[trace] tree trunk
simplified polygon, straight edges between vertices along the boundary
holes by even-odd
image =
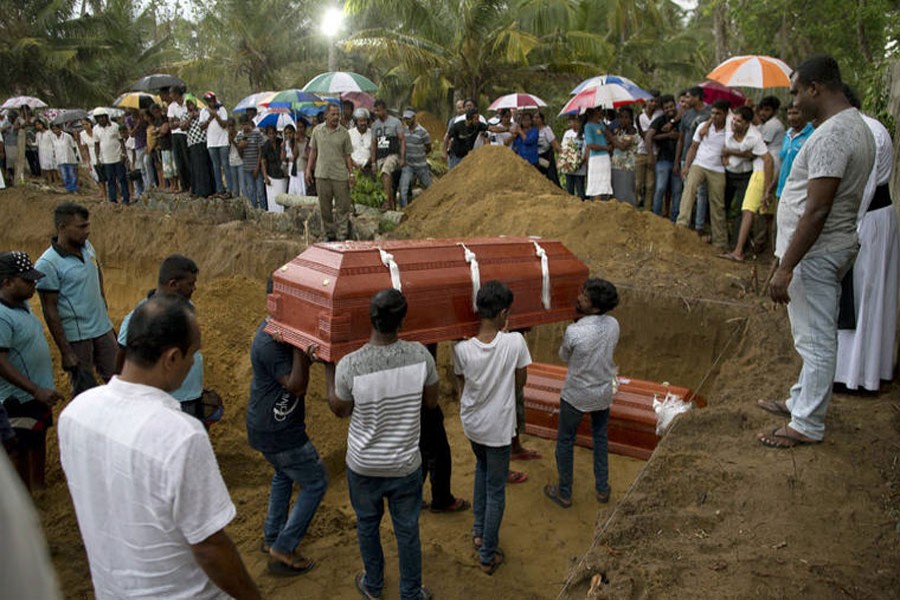
[[[728,20],[727,22],[728,7],[727,0],[721,0],[715,4],[713,12],[713,30],[715,42],[716,64],[720,64],[730,56],[728,40]]]
[[[14,179],[15,185],[22,185],[25,181],[25,168],[26,160],[25,156],[26,142],[26,135],[24,127],[19,133],[17,145],[17,156],[15,164],[15,168]]]
[[[866,10],[866,0],[858,0],[857,4],[858,6],[856,13],[857,24],[856,25],[858,44],[861,53],[865,58],[867,62],[871,64],[874,61],[866,35],[865,26],[863,20]]]

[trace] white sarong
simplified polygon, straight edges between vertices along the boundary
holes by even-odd
[[[288,178],[269,178],[271,185],[266,185],[266,195],[269,212],[280,213],[284,213],[284,207],[276,202],[276,197],[280,194],[286,193],[288,182]]]
[[[607,195],[611,196],[613,193],[611,171],[611,161],[608,153],[595,156],[590,156],[588,162],[588,167],[586,187],[586,196],[591,197],[603,195]]]

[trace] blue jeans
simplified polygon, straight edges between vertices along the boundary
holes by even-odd
[[[251,204],[255,208],[260,208],[264,210],[268,209],[266,197],[266,192],[264,182],[261,171],[255,178],[252,171],[242,170],[242,185],[243,195],[249,199]]]
[[[222,171],[225,170],[225,179],[230,179],[229,172],[229,157],[230,149],[227,145],[220,147],[211,147],[207,148],[210,157],[212,168],[212,174],[215,193],[220,193],[224,191],[223,184]]]
[[[419,533],[419,518],[422,501],[422,470],[418,469],[406,477],[373,477],[356,474],[348,467],[347,472],[350,500],[357,517],[357,532],[360,551],[365,569],[364,585],[371,594],[380,596],[384,586],[384,557],[380,535],[380,525],[384,512],[384,499],[387,499],[398,547],[401,600],[412,600],[420,597],[422,583],[421,552]]]
[[[664,203],[666,190],[671,189],[670,221],[674,222],[677,218],[679,210],[680,200],[683,187],[683,181],[680,176],[673,176],[672,171],[674,164],[672,161],[663,161],[657,160],[655,168],[655,173],[656,179],[653,199],[652,210],[654,214],[661,215]]]
[[[325,493],[328,481],[326,472],[316,449],[310,440],[304,446],[276,453],[263,453],[275,470],[272,480],[267,517],[264,526],[264,537],[266,545],[279,552],[288,554],[293,552],[305,535],[309,525]],[[300,492],[288,517],[288,511],[294,483],[300,486]]]
[[[481,537],[483,541],[479,553],[479,560],[484,564],[492,562],[499,543],[499,531],[505,507],[505,493],[509,466],[511,446],[491,447],[470,441],[476,460],[473,497],[473,510],[474,514],[473,537]]]
[[[130,201],[130,197],[128,187],[127,172],[123,161],[110,164],[103,164],[103,168],[106,180],[108,200],[113,203],[117,203],[117,181],[121,190],[123,203],[127,205]]]
[[[824,420],[831,397],[837,357],[837,322],[842,279],[855,259],[856,249],[831,252],[827,255],[803,258],[795,268],[788,290],[790,297],[788,311],[795,348],[803,361],[798,380],[792,387],[786,404],[791,413],[790,427],[803,435],[818,440],[824,439]]]
[[[76,192],[78,188],[77,183],[76,164],[59,164],[58,167],[63,184],[65,188],[68,192]]]
[[[568,499],[572,498],[573,476],[573,452],[578,427],[584,414],[561,398],[556,451],[556,459],[557,463],[559,496]],[[610,489],[608,482],[608,429],[609,409],[590,412],[593,443],[593,455],[595,482],[595,488],[598,493],[607,493]]]
[[[422,166],[415,166],[405,165],[402,169],[399,186],[400,192],[400,207],[405,208],[408,203],[408,199],[409,189],[415,177],[418,178],[422,188],[426,189],[431,186],[432,181],[431,170],[427,163]]]
[[[242,166],[231,166],[226,169],[227,187],[228,192],[234,197],[240,196],[241,192]]]
[[[709,210],[708,186],[705,182],[698,188],[697,197],[697,202],[696,204],[694,230],[698,231],[702,231],[706,222]]]
[[[452,169],[457,166],[462,159],[452,154],[448,154],[448,170]]]
[[[585,185],[586,175],[567,174],[565,175],[566,185],[566,190],[570,195],[574,195],[583,200],[586,200],[585,189]]]

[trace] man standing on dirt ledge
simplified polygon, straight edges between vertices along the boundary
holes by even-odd
[[[837,317],[842,278],[852,264],[858,250],[855,218],[874,162],[875,145],[873,136],[857,110],[846,99],[837,61],[832,56],[818,55],[803,62],[791,76],[791,91],[796,107],[817,127],[797,156],[783,190],[777,216],[776,265],[770,286],[770,297],[777,303],[787,304],[795,346],[803,361],[799,378],[786,401],[760,400],[757,405],[764,410],[791,419],[789,424],[759,433],[758,440],[767,447],[784,448],[821,442],[824,436],[824,419],[831,398],[837,351]]]
[[[310,152],[306,169],[306,181],[308,186],[313,183],[313,173],[315,178],[323,227],[328,241],[342,241],[348,239],[349,217],[351,210],[350,188],[356,183],[351,156],[353,149],[349,133],[340,123],[340,110],[337,105],[329,104],[323,125],[315,127],[311,135]]]
[[[102,273],[95,249],[88,240],[90,233],[89,212],[85,207],[71,202],[58,205],[54,212],[54,221],[58,235],[52,239],[51,245],[37,261],[36,268],[45,275],[37,284],[45,321],[61,354],[62,368],[69,373],[76,394],[86,388],[79,384],[86,372],[91,379],[95,370],[105,383],[114,375],[117,345],[104,294]]]

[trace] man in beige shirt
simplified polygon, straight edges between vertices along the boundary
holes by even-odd
[[[324,123],[313,130],[310,143],[310,153],[306,170],[307,185],[312,184],[314,175],[323,223],[328,241],[346,240],[349,233],[349,215],[351,210],[350,187],[355,183],[351,155],[353,150],[349,132],[340,123],[340,108],[336,105],[332,104],[328,107]]]

